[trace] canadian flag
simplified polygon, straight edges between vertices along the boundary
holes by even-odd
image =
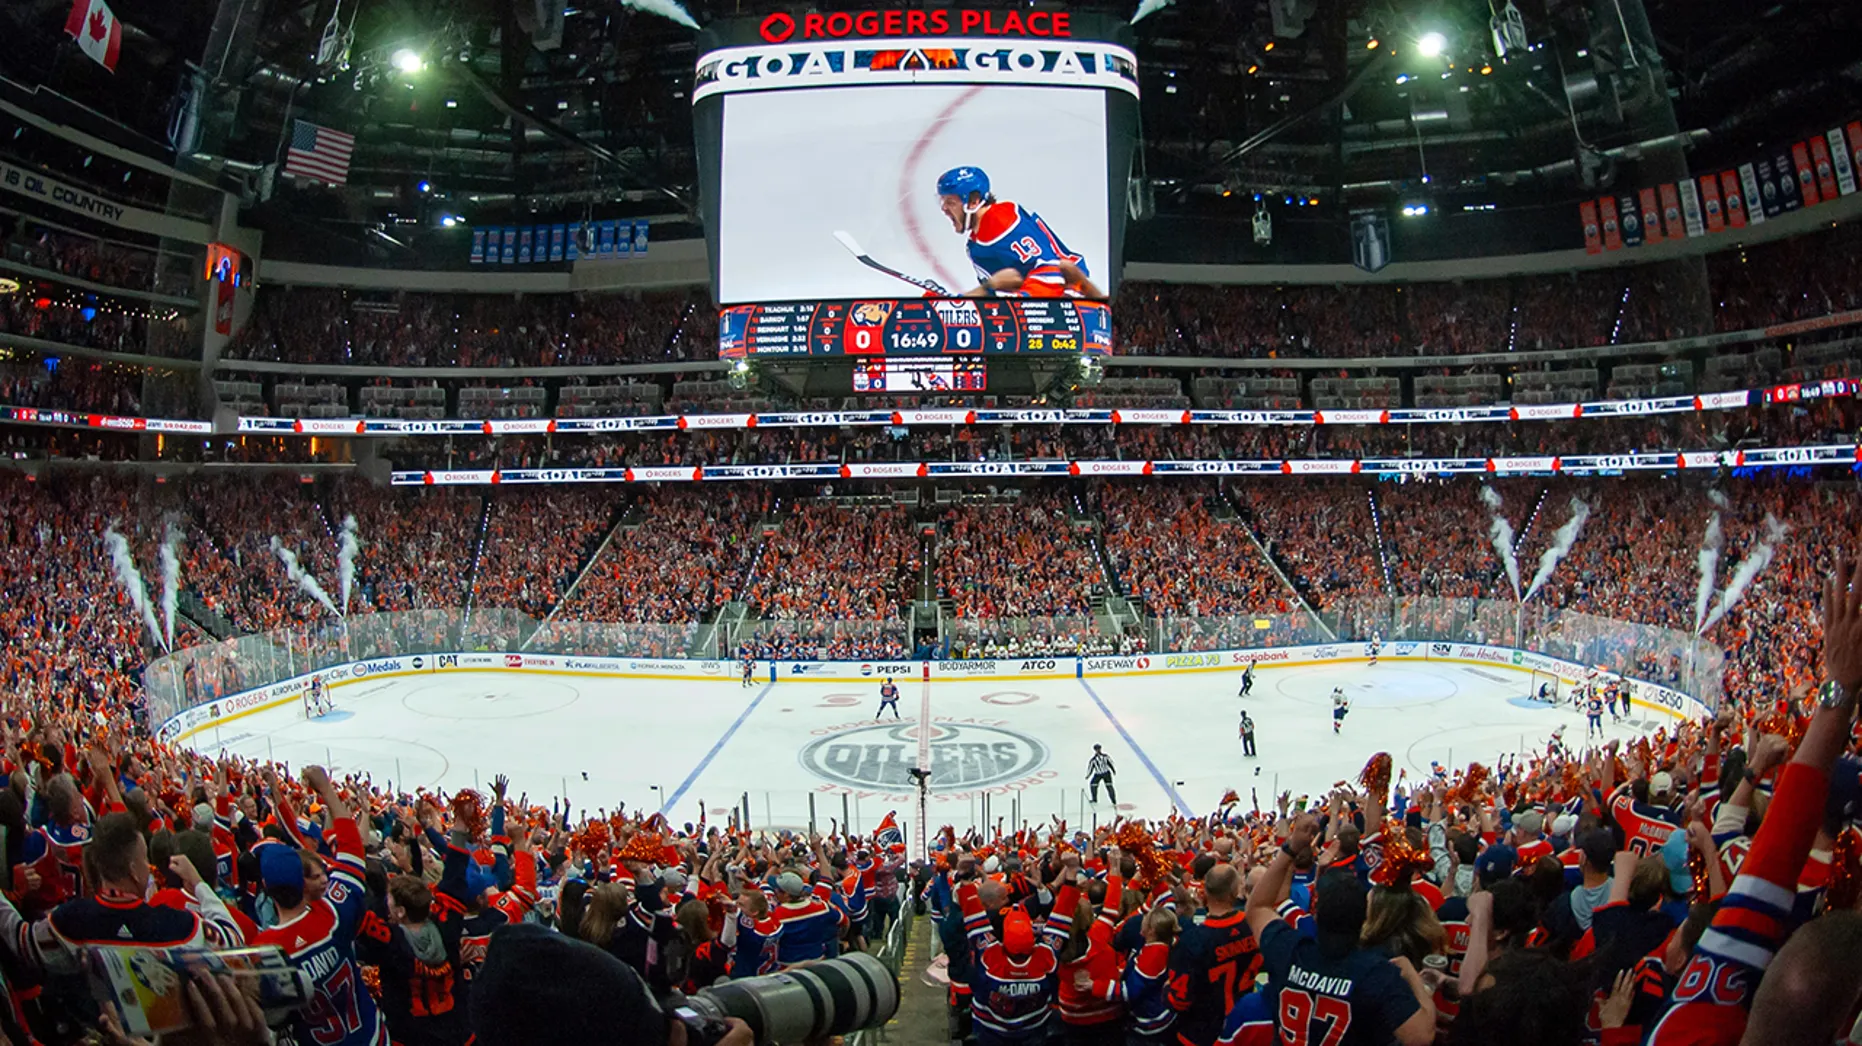
[[[121,24],[104,0],[74,0],[65,28],[66,33],[75,39],[83,52],[110,71],[114,72],[121,46],[122,34]]]

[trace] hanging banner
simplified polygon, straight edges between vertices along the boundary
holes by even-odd
[[[1600,215],[1605,248],[1612,251],[1619,250],[1624,246],[1620,233],[1616,200],[1610,196],[1598,199],[1598,207]]]
[[[615,237],[615,223],[611,221],[597,222],[598,234],[597,256],[604,260],[612,258],[616,250]]]
[[[1746,210],[1739,173],[1730,169],[1721,173],[1720,180],[1726,219],[1729,226],[1733,228],[1743,228],[1747,226]]]
[[[565,260],[572,262],[578,261],[580,256],[580,245],[582,241],[584,227],[583,223],[570,223],[567,228],[567,234],[565,250]]]
[[[484,229],[473,229],[472,234],[470,256],[470,263],[476,265],[484,263],[485,233]]]
[[[1839,194],[1833,163],[1826,138],[1819,136],[1810,139],[1808,143],[1820,199],[1827,201],[1835,199]]]
[[[1760,184],[1754,163],[1745,163],[1738,170],[1739,179],[1743,189],[1748,219],[1753,226],[1766,220],[1767,214],[1761,194]]]
[[[549,259],[552,263],[564,261],[567,225],[559,223],[551,227],[551,233]]]
[[[1587,254],[1601,254],[1604,249],[1596,200],[1585,200],[1580,205],[1580,214]]]
[[[519,230],[519,245],[517,259],[518,264],[528,264],[532,263],[533,239],[533,229],[526,225]]]
[[[1664,237],[1671,240],[1684,239],[1687,235],[1683,221],[1679,194],[1675,183],[1664,183],[1658,188],[1662,205],[1662,222]]]
[[[1676,185],[1679,192],[1685,229],[1687,237],[1698,237],[1704,235],[1706,228],[1703,218],[1701,203],[1695,182],[1691,178]]]
[[[1699,180],[1700,193],[1704,203],[1703,211],[1707,231],[1714,232],[1724,231],[1725,224],[1717,178],[1711,175],[1704,175]]]
[[[509,265],[514,263],[516,259],[517,243],[517,229],[513,227],[503,227],[503,242],[501,250],[501,264]]]
[[[633,247],[633,253],[637,256],[645,255],[648,249],[649,227],[648,221],[644,219],[634,220],[632,231]]]
[[[1660,209],[1657,200],[1656,190],[1651,186],[1640,189],[1639,197],[1641,221],[1645,242],[1652,244],[1662,242],[1664,238],[1661,226]]]
[[[1637,200],[1631,195],[1623,195],[1616,200],[1619,216],[1619,223],[1624,244],[1630,247],[1640,247],[1644,242],[1644,231]]]
[[[1775,155],[1773,163],[1777,173],[1777,182],[1781,207],[1787,212],[1798,210],[1807,203],[1802,192],[1802,187],[1809,182],[1808,155],[1806,149],[1806,162],[1804,166],[1805,182],[1800,182],[1797,167],[1790,152],[1781,152]]]
[[[1835,172],[1838,189],[1841,195],[1850,195],[1857,191],[1856,173],[1853,158],[1845,140],[1842,128],[1832,128],[1825,134]]]

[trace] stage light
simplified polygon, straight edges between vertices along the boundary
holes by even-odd
[[[1413,218],[1425,216],[1430,213],[1430,209],[1427,204],[1418,202],[1404,205],[1401,210],[1401,214],[1405,217]]]
[[[1374,37],[1367,41],[1366,48],[1368,50],[1374,50],[1379,47],[1380,41]]]
[[[1446,37],[1440,32],[1432,31],[1423,35],[1418,41],[1419,52],[1425,57],[1433,58],[1441,55],[1447,47]]]
[[[1263,51],[1264,53],[1273,51],[1276,45],[1274,41],[1269,41],[1264,44]]]
[[[428,180],[423,180],[418,183],[417,189],[421,193],[427,193],[431,191],[431,184]]]
[[[419,54],[409,48],[402,48],[395,51],[392,56],[392,62],[395,67],[402,72],[410,75],[418,73],[424,68],[424,60]]]
[[[1410,79],[1409,74],[1400,74],[1394,82],[1398,85],[1402,85],[1407,83]]]

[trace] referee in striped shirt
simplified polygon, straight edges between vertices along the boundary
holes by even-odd
[[[1087,770],[1092,804],[1097,806],[1099,786],[1104,783],[1109,801],[1116,806],[1116,792],[1113,782],[1115,769],[1111,758],[1103,752],[1100,745],[1095,744]]]

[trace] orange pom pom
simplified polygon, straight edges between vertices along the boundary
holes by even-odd
[[[618,856],[620,860],[647,863],[657,862],[661,856],[662,841],[659,833],[647,831],[638,831],[633,834],[621,848]]]
[[[484,796],[479,791],[467,789],[456,792],[448,803],[456,825],[465,829],[474,840],[481,838],[485,833],[488,815]]]
[[[1853,910],[1862,896],[1862,832],[1852,825],[1840,832],[1833,845],[1830,874],[1826,890],[1826,909],[1833,911]]]
[[[1137,867],[1137,874],[1134,881],[1139,888],[1146,891],[1169,883],[1169,865],[1162,855],[1157,852],[1154,841],[1144,822],[1132,821],[1121,824],[1114,838],[1120,849],[1132,857]]]
[[[604,864],[610,859],[611,838],[609,825],[605,821],[591,820],[571,836],[571,843],[576,851],[593,861]]]
[[[1452,803],[1459,805],[1480,805],[1480,794],[1491,772],[1481,763],[1472,763],[1458,785],[1449,792],[1448,797]]]
[[[1692,899],[1697,902],[1706,902],[1710,897],[1711,893],[1709,869],[1703,854],[1692,846],[1688,846],[1686,861],[1692,884]]]
[[[1229,788],[1223,795],[1218,805],[1224,807],[1236,804],[1241,800],[1236,790]]]
[[[1383,845],[1383,860],[1371,874],[1372,882],[1389,887],[1407,887],[1415,876],[1433,869],[1434,863],[1427,846],[1418,846],[1413,844],[1407,831],[1396,831],[1388,836]]]
[[[1378,752],[1371,757],[1358,777],[1359,784],[1364,788],[1369,796],[1376,798],[1380,805],[1387,801],[1392,772],[1392,756],[1387,752]]]

